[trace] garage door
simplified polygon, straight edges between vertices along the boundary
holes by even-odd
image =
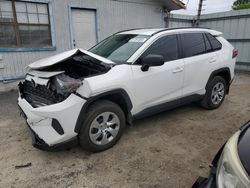
[[[95,10],[77,9],[72,9],[71,13],[72,15],[72,40],[73,47],[76,48],[88,49],[94,45],[95,45],[97,41],[96,24],[96,12]]]

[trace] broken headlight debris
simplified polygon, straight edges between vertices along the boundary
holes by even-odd
[[[61,102],[65,100],[70,94],[75,92],[77,89],[82,83],[82,81],[78,79],[74,79],[64,74],[60,74],[60,75],[55,76],[50,79],[47,85],[42,85],[38,83],[35,83],[33,79],[31,81],[27,80],[25,80],[25,82],[19,84],[19,88],[21,96],[25,98],[33,107],[37,107],[49,105]]]
[[[34,85],[31,81],[27,81],[27,80],[24,82],[19,84],[19,88],[21,96],[27,100],[33,107],[37,107],[54,104],[60,102],[62,102],[65,98],[65,97],[52,91],[51,89],[46,86],[37,84],[38,85]]]
[[[82,81],[81,80],[72,78],[64,74],[62,74],[60,75],[56,76],[52,79],[52,83],[51,87],[55,92],[64,96],[68,96],[70,93],[74,93],[77,89],[82,83]]]

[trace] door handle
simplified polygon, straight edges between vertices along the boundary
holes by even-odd
[[[213,58],[209,60],[209,63],[213,63],[216,62],[216,59]]]
[[[178,67],[172,71],[174,72],[173,73],[183,72],[181,71],[185,70],[181,67]]]

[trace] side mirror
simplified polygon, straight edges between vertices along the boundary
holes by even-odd
[[[141,69],[143,72],[148,71],[149,67],[154,66],[160,66],[164,64],[164,59],[162,55],[150,54],[148,55],[147,56],[142,58],[141,61],[142,61],[142,65]]]

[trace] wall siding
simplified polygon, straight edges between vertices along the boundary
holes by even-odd
[[[170,14],[169,21],[168,19],[169,24],[169,28],[187,27],[192,27],[192,22],[194,18],[193,16],[182,15],[176,14]]]
[[[249,53],[250,49],[250,10],[242,10],[240,11],[232,11],[207,15],[202,16],[201,28],[202,27],[208,27],[223,32],[224,37],[230,41],[235,48],[239,49],[240,53],[239,58],[238,56],[237,61],[239,65],[243,63],[245,65],[249,64],[250,67],[250,57]]]
[[[55,40],[56,50],[52,51],[43,51],[21,52],[0,52],[0,56],[2,56],[2,60],[0,60],[0,80],[16,79],[24,76],[27,65],[39,59],[53,55],[71,49],[70,19],[69,12],[69,6],[85,8],[96,8],[98,12],[99,34],[100,40],[104,39],[111,34],[121,30],[134,28],[153,27],[164,27],[163,15],[161,11],[161,5],[153,0],[130,0],[126,1],[114,0],[52,0],[54,1],[45,0],[52,3],[51,9],[52,19],[51,21],[53,25],[55,34]]]

